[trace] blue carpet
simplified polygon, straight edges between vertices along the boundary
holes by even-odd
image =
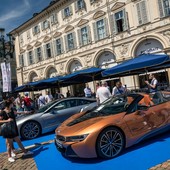
[[[170,134],[168,131],[167,133],[160,135],[138,144],[127,149],[119,156],[111,160],[93,159],[68,158],[62,157],[61,153],[56,150],[54,143],[45,145],[44,146],[40,146],[33,150],[34,152],[34,158],[37,164],[38,170],[48,170],[46,169],[54,170],[58,169],[65,170],[71,169],[76,170],[96,170],[100,169],[109,170],[146,170],[149,168],[161,163],[169,159],[170,159]],[[54,135],[55,134],[51,133],[35,139],[27,141],[23,141],[24,146],[28,146],[33,144],[42,142],[54,139]],[[4,139],[0,136],[0,152],[5,152],[6,148]]]

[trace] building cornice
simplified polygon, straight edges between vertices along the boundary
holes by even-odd
[[[46,16],[47,16],[53,12],[58,9],[61,9],[63,5],[64,6],[67,2],[74,1],[72,0],[59,0],[48,6],[38,13],[35,14],[37,15],[33,15],[33,17],[28,20],[21,25],[10,32],[10,34],[14,34],[13,35],[17,32],[22,32],[23,30],[28,28],[29,26],[34,24],[38,22],[43,18]]]

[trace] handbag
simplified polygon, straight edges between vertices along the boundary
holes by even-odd
[[[17,136],[16,126],[14,121],[10,121],[10,122],[5,123],[2,125],[1,126],[1,135],[5,138],[12,138],[16,136]]]
[[[16,125],[15,121],[9,121],[11,122],[3,123],[0,127],[0,134],[5,138],[13,138],[17,136],[18,134],[16,129]],[[8,113],[6,113],[8,117],[9,117]]]

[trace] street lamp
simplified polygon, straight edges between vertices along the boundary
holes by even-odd
[[[5,30],[4,28],[0,28],[0,57],[2,62],[1,63],[1,68],[3,84],[3,91],[5,94],[5,98],[7,94],[7,93],[11,91],[11,72],[10,63],[6,61],[10,58],[12,58],[14,50],[14,46],[13,41],[14,40],[11,34],[6,34],[6,35],[9,39],[7,42],[5,39]]]

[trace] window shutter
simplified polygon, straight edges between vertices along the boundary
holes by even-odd
[[[79,44],[80,48],[82,46],[82,42],[81,29],[78,29],[77,31],[78,35]]]
[[[22,67],[23,66],[22,61],[22,55],[19,55],[19,67]]]
[[[113,36],[115,34],[117,34],[118,30],[117,32],[117,28],[115,19],[115,15],[113,13],[110,17],[111,28]]]
[[[57,48],[56,44],[56,40],[57,39],[53,40],[53,46],[54,54],[54,58],[57,54]]]
[[[165,16],[163,4],[162,0],[158,0],[159,11],[160,13],[160,18],[164,17]]]
[[[146,1],[143,1],[139,4],[141,4],[142,15],[142,19],[143,23],[144,24],[148,22],[148,17],[147,10]]]
[[[43,55],[44,57],[43,56],[44,60],[47,58],[47,54],[46,45],[47,44],[43,45]]]
[[[61,10],[63,20],[64,18],[65,20],[65,15],[64,10],[65,9]]]
[[[78,6],[77,1],[75,1],[74,6],[75,8],[75,12],[79,11],[78,10]]]
[[[28,67],[30,64],[29,51],[28,53],[27,51],[27,57]]]
[[[96,23],[97,22],[93,23],[93,27],[94,35],[94,40],[95,42],[98,41],[98,37],[97,30]]]
[[[92,42],[91,35],[91,29],[89,25],[87,25],[88,38],[88,43],[91,43]]]
[[[25,54],[23,54],[22,57],[23,62],[22,65],[25,66],[26,66],[25,59]]]
[[[32,34],[35,35],[35,30],[33,26],[32,30]]]
[[[65,47],[67,53],[68,50],[68,44],[67,35],[64,36],[65,42]]]
[[[35,62],[33,63],[37,63],[39,60],[37,54],[37,49],[38,48],[34,49],[34,55],[35,57],[34,58]]]
[[[77,33],[73,32],[73,37],[74,49],[78,48],[77,47],[77,43],[76,34]]]
[[[44,25],[42,21],[41,24],[41,29],[44,30]]]
[[[105,32],[105,37],[108,37],[109,36],[108,23],[107,18],[104,18],[104,22]]]
[[[73,13],[72,6],[69,6],[69,11],[71,16]]]
[[[51,57],[54,57],[54,51],[53,46],[53,42],[50,42],[50,45]]]
[[[142,23],[142,19],[140,7],[140,3],[137,3],[136,6],[137,10],[138,20],[139,25],[143,24]]]
[[[125,10],[125,9],[121,12],[123,12],[123,21],[124,19],[123,26],[123,31],[125,31],[129,28],[128,23],[128,14]]]
[[[61,53],[64,53],[64,48],[63,37],[60,38],[61,44]]]

